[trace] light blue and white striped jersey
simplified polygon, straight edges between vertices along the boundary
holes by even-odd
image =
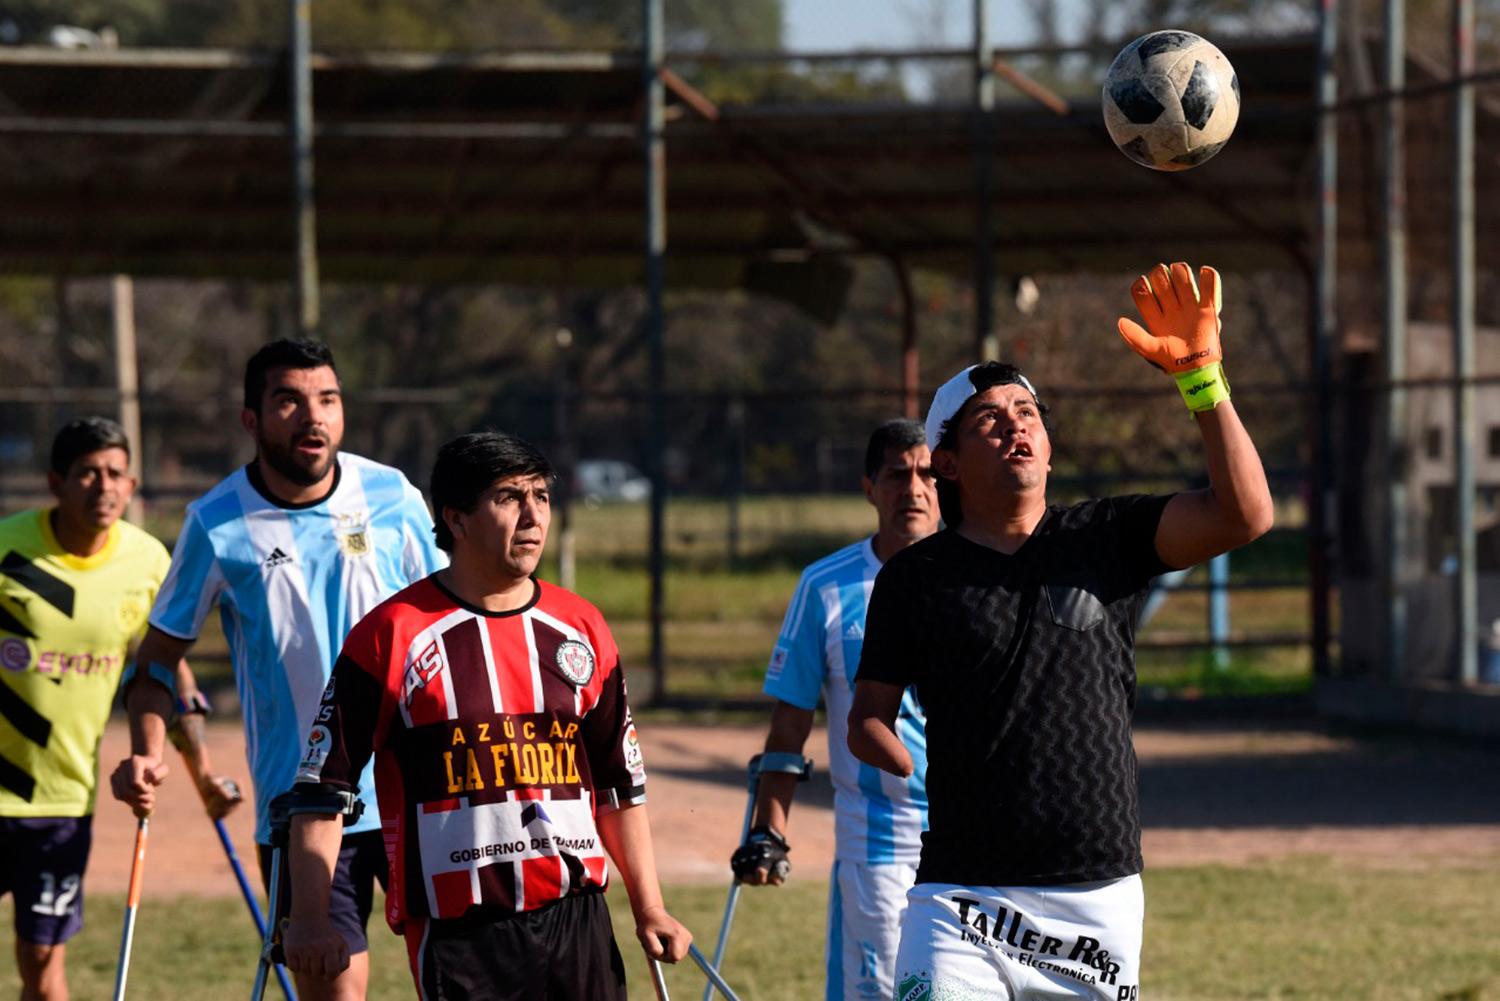
[[[292,785],[308,732],[346,634],[369,611],[393,593],[446,565],[446,557],[435,546],[430,515],[420,492],[396,469],[340,452],[337,483],[327,498],[309,505],[291,506],[274,501],[258,488],[249,466],[238,470],[189,505],[170,568],[150,616],[150,625],[180,639],[195,640],[213,604],[218,604],[244,716],[248,762],[254,784],[258,842],[270,842],[269,801]],[[345,829],[349,833],[380,828],[371,767],[359,779],[365,807],[361,820]]]
[[[805,568],[787,611],[778,642],[772,654],[763,688],[766,694],[803,709],[816,709],[821,691],[828,716],[829,767],[835,792],[836,859],[867,864],[896,863],[917,864],[920,854],[920,836],[927,822],[925,717],[911,689],[904,694],[897,724],[898,734],[912,755],[914,775],[904,780],[857,760],[846,747],[847,719],[862,648],[868,601],[880,566],[870,538],[843,548]]]

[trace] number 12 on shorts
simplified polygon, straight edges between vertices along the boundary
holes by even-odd
[[[42,884],[42,890],[37,901],[32,904],[31,909],[35,913],[61,917],[69,914],[80,887],[81,879],[80,875],[68,875],[61,880],[60,884],[53,873],[43,872],[38,874]]]

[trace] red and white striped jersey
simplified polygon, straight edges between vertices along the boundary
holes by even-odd
[[[628,704],[617,647],[599,610],[577,595],[538,580],[533,600],[521,609],[498,614],[467,605],[430,576],[384,601],[350,631],[325,692],[296,779],[351,790],[372,752],[390,875],[386,918],[398,932],[407,916],[457,918],[474,906],[510,911],[526,911],[568,895],[602,890],[607,881],[606,861],[594,817],[644,800],[644,766]]]

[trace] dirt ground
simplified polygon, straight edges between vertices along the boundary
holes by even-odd
[[[1239,864],[1296,855],[1323,855],[1367,865],[1409,867],[1500,857],[1500,748],[1415,737],[1355,738],[1330,734],[1314,719],[1137,727],[1136,743],[1141,766],[1144,853],[1148,866]],[[648,796],[659,867],[664,883],[726,881],[727,860],[738,839],[745,803],[744,765],[765,738],[762,728],[646,723],[641,734],[648,772]],[[232,895],[237,891],[215,834],[177,766],[151,825],[145,881],[150,893]],[[799,794],[792,818],[793,863],[804,873],[824,873],[832,858],[832,792],[825,769],[827,736],[819,729],[808,746],[818,773]],[[128,878],[134,823],[127,811],[101,791],[87,885],[95,893],[124,891]],[[223,721],[208,727],[216,767],[248,785],[239,724]],[[248,872],[255,874],[251,811],[243,808],[229,819],[229,830]],[[102,758],[106,774],[127,750],[125,727],[114,722],[103,737]]]

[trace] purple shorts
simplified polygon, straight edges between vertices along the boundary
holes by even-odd
[[[0,895],[14,894],[16,935],[20,940],[37,945],[56,945],[66,942],[83,927],[83,878],[91,844],[92,816],[69,818],[0,818]]]
[[[377,830],[344,835],[331,887],[329,916],[333,925],[346,940],[351,955],[369,951],[366,927],[373,905],[373,884],[378,881],[385,890],[389,868],[381,832]],[[272,850],[268,845],[257,845],[263,887],[269,890]],[[290,914],[292,892],[287,857],[283,855],[282,891],[286,901],[281,910],[282,915]]]

